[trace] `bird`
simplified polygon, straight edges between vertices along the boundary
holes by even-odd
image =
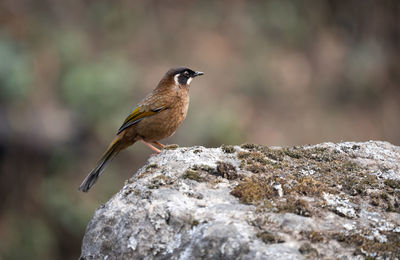
[[[106,167],[119,152],[139,141],[147,146],[158,154],[162,151],[154,146],[155,145],[162,149],[166,146],[157,142],[174,134],[177,129],[186,117],[189,104],[189,89],[192,79],[205,73],[193,70],[186,67],[176,67],[167,71],[154,90],[143,99],[132,111],[127,117],[117,132],[116,136],[110,144],[93,170],[87,176],[79,187],[82,192],[88,192],[93,186]]]

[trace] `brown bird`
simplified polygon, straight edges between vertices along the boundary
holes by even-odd
[[[179,126],[185,118],[187,114],[189,102],[189,86],[193,78],[205,74],[202,72],[197,72],[185,67],[177,67],[169,70],[160,81],[155,89],[136,106],[120,127],[115,138],[99,161],[96,167],[92,170],[79,187],[79,190],[86,192],[93,186],[109,162],[122,150],[138,141],[142,142],[157,153],[161,151],[150,143],[152,143],[162,148],[165,146],[157,141],[173,135]]]

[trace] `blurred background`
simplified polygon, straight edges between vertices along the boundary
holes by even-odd
[[[192,82],[191,103],[187,119],[172,138],[164,141],[182,146],[202,145],[208,147],[249,142],[270,145],[286,146],[344,141],[384,140],[400,146],[400,2],[396,0],[324,1],[178,1],[34,0],[0,0],[0,259],[77,259],[86,225],[96,209],[122,187],[124,182],[144,164],[152,151],[139,143],[120,154],[88,195],[77,191],[77,187],[95,164],[132,108],[153,89],[169,67],[184,65],[206,73]]]

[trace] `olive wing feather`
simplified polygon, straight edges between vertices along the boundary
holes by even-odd
[[[164,108],[165,107],[161,107],[154,109],[149,109],[147,110],[140,106],[138,106],[138,107],[134,109],[130,115],[126,118],[122,125],[119,129],[117,133],[117,135],[127,128],[135,124],[136,124],[145,118],[153,115],[163,110]]]

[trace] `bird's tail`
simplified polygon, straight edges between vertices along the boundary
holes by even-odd
[[[118,153],[121,149],[120,141],[118,137],[110,144],[110,145],[99,161],[97,165],[89,174],[84,180],[78,189],[84,192],[88,192],[95,183],[105,168]]]

